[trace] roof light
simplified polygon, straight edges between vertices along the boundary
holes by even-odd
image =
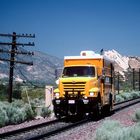
[[[81,51],[80,55],[83,56],[94,56],[95,54],[95,52],[93,51]]]
[[[86,56],[86,53],[84,52],[83,51],[82,56]]]

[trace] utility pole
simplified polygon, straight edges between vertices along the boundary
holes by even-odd
[[[135,90],[135,69],[133,67],[133,90]]]
[[[120,92],[120,80],[119,71],[117,74],[117,84],[118,88],[117,86],[118,90],[118,95]]]
[[[139,92],[140,90],[140,67],[139,69]]]
[[[12,100],[12,96],[13,84],[13,80],[14,66],[15,53],[11,53],[10,60],[11,60],[10,63],[9,79],[9,92],[8,90],[9,95],[9,99],[8,99],[11,104]],[[16,48],[16,34],[17,33],[13,32],[12,41],[12,45],[11,52],[14,52]]]
[[[9,97],[8,95],[8,100],[11,104],[12,100],[12,98],[13,92],[12,94],[13,88],[13,83],[14,67],[15,63],[18,63],[28,65],[33,65],[33,62],[29,62],[19,61],[15,59],[15,54],[30,55],[34,55],[34,53],[32,52],[28,52],[18,51],[18,46],[34,46],[34,43],[30,43],[30,42],[26,44],[27,43],[17,43],[17,38],[22,37],[31,38],[35,38],[35,35],[31,35],[25,34],[19,35],[21,34],[17,35],[14,31],[13,34],[0,34],[1,37],[12,37],[12,42],[8,43],[10,42],[0,42],[0,45],[4,45],[3,46],[7,45],[11,46],[11,50],[9,51],[2,49],[0,49],[0,53],[9,53],[10,55],[10,59],[2,58],[0,58],[1,61],[8,61],[10,62],[9,75],[9,82],[8,93]]]

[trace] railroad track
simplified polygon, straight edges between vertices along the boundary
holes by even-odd
[[[78,126],[86,123],[89,122],[89,119],[85,119],[74,123],[71,123],[58,129],[58,128],[52,131],[39,135],[30,137],[31,138],[25,139],[28,140],[39,140],[37,139],[47,138],[45,139],[49,138],[49,137],[57,134],[71,129],[75,127],[79,127]]]
[[[60,118],[62,119],[56,119],[51,121],[38,124],[26,127],[14,130],[6,132],[0,134],[0,139],[8,139],[9,138],[10,140],[10,136],[15,136],[13,135],[17,136],[15,135],[21,135],[26,133],[30,131],[32,131],[36,129],[40,129],[40,128],[52,125],[62,122],[66,121],[65,120],[65,118]]]
[[[126,101],[115,103],[114,106],[113,111],[119,111],[119,110],[130,106],[140,102],[140,97],[136,97],[138,98],[128,100]]]
[[[87,122],[89,122],[89,120],[87,119],[82,120],[74,123],[70,122],[67,122],[66,124],[66,118],[61,118],[63,119],[59,119],[55,120],[40,124],[24,128],[23,128],[16,130],[0,134],[0,139],[5,140],[31,140],[40,139],[42,138],[51,136],[57,134],[57,133],[65,131],[71,128],[73,128],[79,125],[83,124]]]
[[[62,120],[56,120],[48,122],[41,124],[28,127],[24,128],[9,132],[1,134],[0,133],[0,138],[2,138],[4,140],[19,140],[17,139],[22,140],[22,139],[29,140],[33,140],[37,139],[46,138],[55,135],[59,133],[73,128],[88,122],[91,120],[89,118],[73,123],[71,122],[67,123],[65,122],[65,118],[60,119]],[[115,103],[115,105],[113,111],[116,112],[127,107],[135,104],[140,102],[140,96],[139,98],[133,99],[126,101],[124,101],[119,103]]]

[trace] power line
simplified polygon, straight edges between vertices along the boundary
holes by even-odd
[[[9,102],[12,102],[12,97],[13,81],[14,69],[14,65],[17,63],[28,65],[33,65],[33,62],[20,61],[16,59],[15,60],[15,56],[16,54],[29,55],[34,55],[34,53],[32,52],[28,52],[18,51],[18,47],[20,46],[24,47],[25,46],[35,46],[34,42],[30,43],[32,42],[26,43],[17,43],[17,38],[21,37],[26,38],[35,38],[35,34],[31,35],[32,34],[16,34],[14,31],[13,34],[0,34],[1,37],[10,37],[12,38],[12,42],[0,42],[0,45],[6,46],[10,46],[10,50],[8,50],[0,49],[0,53],[5,53],[10,54],[10,58],[9,59],[5,58],[0,58],[1,62],[2,61],[10,62],[9,79],[9,86],[8,90],[9,88],[8,94],[9,92],[9,96],[8,98]]]
[[[14,50],[16,51],[12,51],[1,49],[0,48],[0,52],[5,53],[11,53],[9,54],[13,53],[17,54],[30,55],[34,55],[34,52],[28,52],[18,51]]]

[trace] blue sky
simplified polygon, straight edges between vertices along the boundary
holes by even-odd
[[[102,48],[105,50],[115,49],[116,50],[123,55],[135,55],[140,56],[140,0],[0,0],[0,33],[12,33],[13,31],[17,33],[35,33],[37,37],[33,40],[36,45],[32,50],[38,50],[49,54],[55,56],[62,58],[67,55],[79,55],[81,50],[92,50],[98,53]],[[2,41],[1,37],[0,41]]]

